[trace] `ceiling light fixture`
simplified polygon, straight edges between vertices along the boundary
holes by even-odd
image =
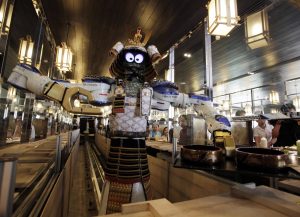
[[[26,38],[21,38],[20,41],[19,51],[18,58],[20,63],[25,63],[31,65],[32,63],[32,59],[34,43],[32,40],[30,35],[27,35]]]
[[[65,42],[62,42],[60,46],[57,46],[57,52],[56,61],[56,65],[61,72],[65,73],[68,71],[72,71],[72,60],[73,54],[71,50],[71,48],[69,48]]]
[[[293,100],[293,105],[295,106],[296,110],[296,112],[299,112],[300,110],[300,97],[298,96],[296,96]]]
[[[16,88],[12,87],[9,87],[7,93],[7,98],[11,100],[13,100],[13,99],[16,95],[16,91],[17,93]]]
[[[39,2],[38,0],[32,0],[33,5],[37,15],[39,16],[41,12]]]
[[[56,66],[57,66],[59,70],[63,73],[65,73],[69,71],[72,71],[72,64],[73,54],[70,47],[67,46],[69,31],[70,24],[68,22],[67,27],[67,37],[66,42],[62,42],[60,46],[57,46]]]
[[[0,24],[1,34],[8,34],[10,27],[12,15],[13,9],[13,2],[9,0],[2,0],[4,1],[0,1]]]
[[[269,99],[272,104],[279,104],[280,100],[279,99],[279,95],[277,91],[271,91],[270,96],[269,94]]]
[[[74,103],[74,107],[78,108],[81,107],[81,104],[79,99],[75,99],[73,103]]]
[[[191,58],[191,54],[189,53],[184,53],[184,57],[189,58]]]
[[[245,34],[246,41],[248,45],[251,49],[254,49],[262,47],[267,46],[270,40],[269,31],[268,17],[266,11],[267,10],[262,10],[247,17],[245,23]]]
[[[270,111],[270,113],[275,114],[279,112],[278,109],[274,108],[271,108]]]
[[[296,93],[296,97],[292,100],[293,102],[294,107],[295,105],[296,111],[297,112],[299,112],[300,110],[300,97],[298,96],[297,85],[296,83],[295,85]]]
[[[237,14],[237,5],[236,0],[211,0],[208,4],[208,33],[212,35],[225,36],[227,36],[234,27],[238,25],[239,17]]]

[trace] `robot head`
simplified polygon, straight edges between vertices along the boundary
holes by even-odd
[[[153,79],[157,74],[152,65],[152,62],[156,61],[160,56],[159,52],[155,46],[150,46],[146,49],[143,43],[140,42],[141,38],[140,27],[138,30],[133,40],[129,40],[129,44],[125,46],[120,42],[116,43],[110,52],[111,55],[116,56],[110,68],[110,73],[114,76],[118,78],[125,79],[130,79],[135,77],[140,79],[142,81],[149,81]]]
[[[127,47],[129,48],[125,48],[119,53],[114,61],[111,66],[110,69],[111,74],[115,76],[116,77],[123,79],[137,77],[142,80],[147,80],[146,77],[148,77],[150,72],[151,76],[152,74],[156,75],[156,72],[154,70],[151,62],[148,53],[140,49],[133,47]],[[149,79],[152,79],[152,75],[151,78]]]

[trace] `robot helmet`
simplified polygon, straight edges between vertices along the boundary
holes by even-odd
[[[116,56],[110,68],[110,73],[114,76],[121,79],[133,77],[137,77],[143,81],[149,81],[153,79],[157,74],[152,65],[152,62],[157,60],[157,57],[161,57],[157,49],[154,45],[149,46],[146,50],[145,44],[140,41],[142,37],[140,28],[138,28],[133,40],[129,39],[127,44],[124,46],[121,42],[117,42],[110,52],[110,54]]]

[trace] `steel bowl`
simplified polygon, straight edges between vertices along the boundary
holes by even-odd
[[[186,145],[181,148],[181,155],[182,159],[192,162],[206,164],[210,165],[219,163],[222,159],[223,158],[222,149],[218,147],[205,145]]]
[[[242,147],[236,149],[236,162],[238,167],[258,168],[259,169],[281,169],[286,167],[288,163],[288,155],[281,151],[269,149],[268,148],[248,147]]]

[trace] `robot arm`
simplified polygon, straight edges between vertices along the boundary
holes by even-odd
[[[213,104],[207,96],[179,93],[177,87],[174,83],[166,81],[156,81],[152,86],[154,91],[153,95],[154,99],[163,101],[168,102],[175,107],[186,108],[184,107],[193,106],[194,109],[198,114],[203,116],[206,122],[209,132],[213,133],[214,131],[223,130],[230,131],[231,126],[229,121],[226,117],[219,114],[218,113],[213,106]]]
[[[213,133],[215,131],[225,130],[226,131],[230,131],[231,127],[230,121],[224,116],[219,114],[213,106],[213,102],[212,101],[211,102],[209,97],[205,96],[189,94],[189,103],[193,105],[194,109],[198,114],[202,114],[202,115],[206,121],[209,132]]]
[[[162,111],[168,111],[169,107],[170,107],[170,103],[169,102],[157,99],[152,99],[151,104],[151,108],[154,109]]]
[[[109,97],[110,83],[103,81],[96,83],[83,82],[83,84],[73,84],[62,82],[57,82],[52,80],[46,76],[42,76],[39,71],[35,68],[25,64],[18,64],[13,70],[11,74],[8,79],[8,82],[17,87],[27,90],[36,94],[37,95],[43,95],[53,100],[58,102],[68,111],[73,113],[94,114],[100,114],[100,108],[94,107],[74,107],[74,96],[79,95],[77,94],[83,95],[88,98],[89,103],[96,105],[104,105],[109,103]]]

